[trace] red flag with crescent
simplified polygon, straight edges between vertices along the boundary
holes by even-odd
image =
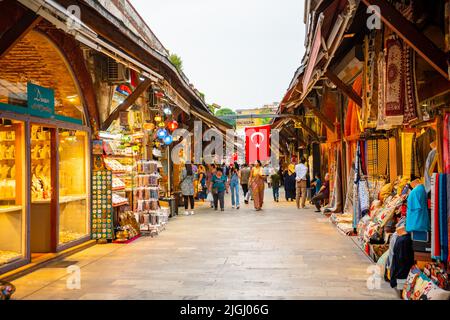
[[[266,161],[270,159],[270,142],[271,126],[250,127],[245,129],[246,139],[246,160],[248,164],[253,163],[258,160],[262,161]]]

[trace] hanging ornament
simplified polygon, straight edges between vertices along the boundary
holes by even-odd
[[[172,115],[172,109],[168,106],[166,106],[163,111],[165,115]]]
[[[167,130],[165,129],[159,129],[157,132],[157,137],[160,139],[164,139],[168,134]]]
[[[155,124],[153,123],[145,123],[143,127],[144,127],[145,130],[152,131],[155,129]]]
[[[177,121],[176,120],[172,120],[174,121],[170,121],[168,124],[168,128],[172,131],[176,131],[174,130],[178,129],[179,125]]]
[[[169,145],[173,143],[173,137],[171,135],[167,135],[163,140],[166,145]]]
[[[161,115],[156,115],[154,119],[156,123],[160,123],[162,120],[162,119]]]
[[[163,128],[165,128],[166,124],[164,122],[160,122],[158,125],[158,127]]]

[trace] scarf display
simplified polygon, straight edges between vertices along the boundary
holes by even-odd
[[[439,219],[438,220],[439,212],[439,194],[438,190],[439,182],[439,174],[434,173],[431,178],[431,236],[431,246],[432,252],[431,254],[434,259],[440,255],[440,246],[438,249],[439,239],[439,227],[438,223]]]
[[[448,228],[447,205],[447,180],[448,176],[445,174],[440,174],[439,183],[439,230],[440,240],[439,238],[440,244],[440,261],[447,261],[448,257]]]
[[[447,199],[450,189],[450,175],[444,174],[436,174],[435,172],[431,178],[431,192],[432,202],[431,225],[431,236],[432,250],[431,254],[433,259],[443,262],[448,261],[449,257],[449,220],[448,212],[450,203]]]
[[[403,74],[402,65],[403,61],[402,57],[403,53],[403,49],[401,41],[397,39],[390,39],[386,41],[386,71],[386,95],[385,108],[386,116],[392,125],[403,125],[403,117],[404,109],[403,105],[404,101],[403,91],[404,87]]]
[[[450,174],[450,141],[449,137],[450,127],[450,114],[446,113],[444,118],[443,127],[444,125],[443,136],[443,152],[444,168],[444,172],[448,174]]]
[[[340,171],[340,151],[336,149],[335,155],[336,153],[336,161],[334,179],[334,186],[330,203],[330,205],[324,209],[324,213],[335,213],[342,212],[342,200],[341,202],[342,196],[341,180]]]

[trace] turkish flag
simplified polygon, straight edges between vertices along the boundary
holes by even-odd
[[[251,164],[258,160],[262,161],[266,161],[270,159],[270,142],[271,126],[262,126],[260,127],[250,127],[245,129],[246,139],[246,159],[247,163]]]

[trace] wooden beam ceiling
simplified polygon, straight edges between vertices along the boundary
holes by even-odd
[[[312,112],[314,115],[316,117],[330,130],[334,132],[335,132],[336,129],[335,126],[331,120],[329,119],[317,108],[306,98],[303,102],[303,106]]]
[[[29,10],[25,10],[16,23],[9,28],[1,35],[0,40],[0,59],[2,58],[31,30],[42,20],[42,17],[37,15],[33,12]],[[11,1],[5,1],[4,3],[0,8],[4,12],[4,10],[8,10],[8,8],[5,9],[4,6],[9,5]],[[2,3],[0,0],[0,4]]]
[[[130,106],[135,103],[138,98],[150,87],[152,83],[152,79],[147,79],[143,81],[138,85],[138,86],[126,99],[126,100],[115,109],[104,122],[102,125],[102,130],[107,130],[114,120],[116,120],[119,116],[120,112],[122,112],[127,111]]]
[[[339,88],[348,98],[352,100],[361,108],[363,104],[362,99],[353,89],[353,88],[347,85],[335,74],[330,70],[325,71],[325,76]]]
[[[448,57],[443,51],[436,47],[432,41],[423,34],[417,30],[414,24],[409,21],[386,0],[362,0],[363,3],[368,6],[374,5],[379,7],[380,10],[375,12],[382,20],[382,21],[411,47],[439,73],[446,79],[449,80]]]

